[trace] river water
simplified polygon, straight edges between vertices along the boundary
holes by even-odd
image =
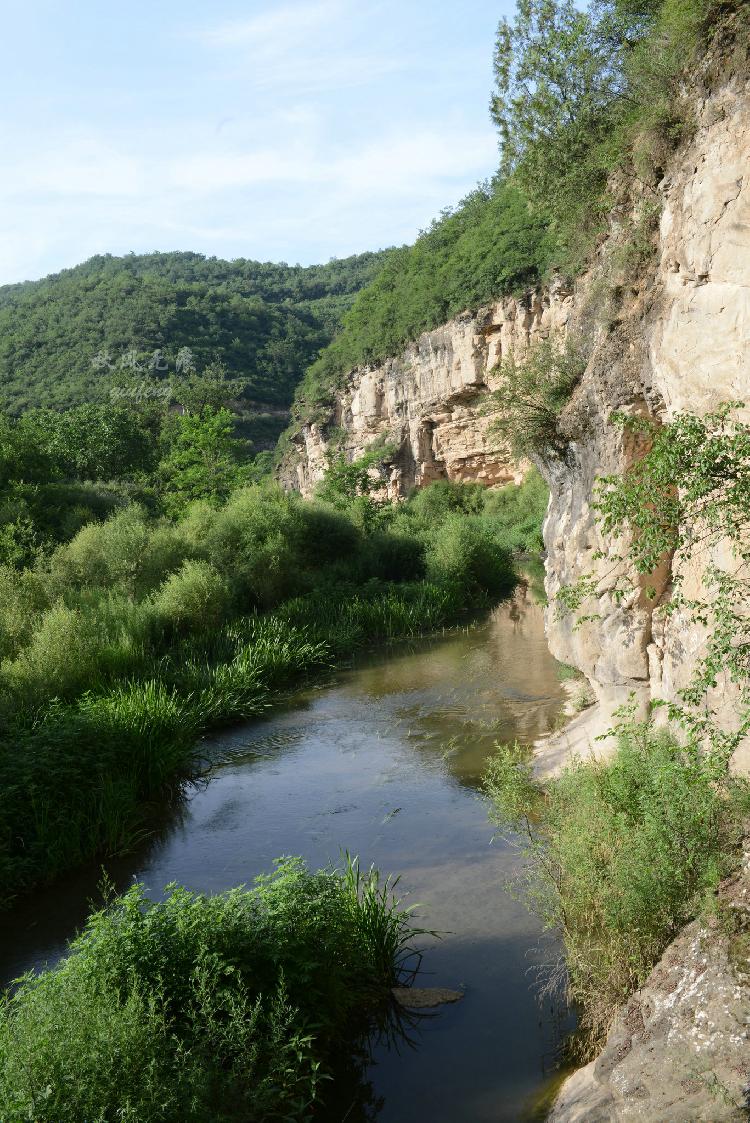
[[[283,854],[301,854],[315,867],[338,861],[344,848],[386,872],[401,873],[400,891],[409,903],[418,903],[421,924],[444,934],[437,940],[425,937],[423,966],[416,984],[466,988],[464,1000],[416,1023],[410,1032],[411,1046],[375,1044],[369,1078],[381,1106],[378,1123],[473,1123],[523,1120],[553,1067],[555,1048],[565,1027],[554,1010],[535,995],[536,966],[558,954],[532,917],[503,888],[520,861],[514,848],[493,836],[478,781],[496,740],[529,742],[552,727],[564,701],[555,665],[545,643],[541,609],[524,588],[481,623],[411,647],[398,647],[337,674],[329,683],[307,690],[264,721],[231,730],[207,746],[222,762],[155,839],[107,868],[119,888],[136,876],[155,896],[172,880],[199,891],[215,892],[250,880]],[[1,919],[0,972],[5,980],[59,958],[95,898],[100,870],[86,870],[32,897]]]

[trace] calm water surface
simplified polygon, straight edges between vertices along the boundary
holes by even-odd
[[[376,1045],[369,1079],[383,1105],[377,1120],[443,1123],[520,1120],[549,1073],[561,1028],[550,1006],[540,1006],[534,992],[534,965],[556,954],[526,911],[503,890],[518,863],[515,851],[493,836],[477,783],[495,740],[530,741],[551,727],[562,705],[562,691],[544,639],[541,610],[523,590],[482,624],[411,649],[398,648],[337,675],[329,684],[306,692],[268,720],[236,729],[209,744],[223,761],[157,839],[137,853],[107,867],[119,887],[136,876],[156,895],[172,880],[208,893],[249,881],[282,854],[302,854],[314,867],[338,860],[344,847],[378,868],[402,874],[400,889],[410,902],[419,902],[422,922],[446,935],[423,943],[426,952],[418,984],[466,988],[465,1000],[419,1022],[412,1034],[414,1048]],[[95,899],[99,871],[88,870],[34,897],[1,920],[0,971],[5,980],[58,958]]]

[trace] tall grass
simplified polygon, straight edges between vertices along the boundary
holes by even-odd
[[[498,825],[517,833],[527,857],[521,888],[527,903],[564,939],[568,993],[581,1009],[581,1029],[577,1043],[585,1059],[600,1047],[616,1010],[645,980],[665,948],[681,927],[711,903],[718,882],[739,862],[743,822],[750,810],[750,783],[727,775],[723,764],[693,744],[682,745],[666,731],[639,722],[620,726],[618,754],[609,762],[576,760],[544,788],[534,782],[528,757],[517,749],[501,749],[491,765],[485,782]]]
[[[402,963],[414,934],[406,913],[374,869],[362,874],[355,860],[344,870],[308,871],[300,859],[286,859],[248,891],[241,888],[211,898],[171,886],[163,902],[153,903],[139,884],[92,916],[67,957],[55,969],[25,976],[0,1009],[0,1117],[7,1123],[79,1123],[83,1120],[177,1123],[215,1121],[325,1118],[328,1078],[340,1058],[349,1057],[366,1034],[376,1012],[387,1007],[390,987],[402,980]]]
[[[202,766],[195,739],[216,725],[260,715],[284,692],[366,647],[433,632],[511,590],[514,579],[507,527],[528,517],[528,503],[470,485],[441,484],[421,492],[402,506],[374,508],[365,526],[356,511],[305,502],[268,485],[242,489],[220,507],[195,503],[177,523],[151,517],[138,506],[119,511],[107,522],[85,526],[72,540],[24,571],[0,571],[0,774],[5,798],[0,805],[0,866],[4,899],[99,853],[119,852],[141,837],[159,803],[175,797]]]

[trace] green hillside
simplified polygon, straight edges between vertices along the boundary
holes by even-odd
[[[238,259],[230,262],[193,253],[177,253],[95,257],[81,265],[39,281],[0,287],[0,403],[14,414],[39,405],[58,409],[107,399],[114,379],[121,377],[167,380],[189,362],[199,371],[217,360],[225,366],[228,377],[241,380],[247,432],[260,444],[272,443],[285,422],[285,413],[303,371],[332,338],[358,290],[374,278],[388,253],[368,253],[307,268]]]

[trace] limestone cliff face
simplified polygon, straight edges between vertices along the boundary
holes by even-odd
[[[400,356],[350,373],[327,416],[298,430],[281,472],[285,485],[309,495],[323,475],[329,454],[338,448],[353,460],[374,445],[389,449],[381,470],[384,488],[393,499],[435,479],[479,481],[491,486],[518,480],[521,471],[495,439],[483,401],[494,385],[493,368],[506,355],[520,356],[541,337],[570,334],[585,341],[591,355],[584,378],[560,421],[566,451],[539,462],[552,491],[545,529],[548,596],[552,605],[561,586],[590,571],[599,577],[599,596],[582,609],[598,618],[579,627],[550,608],[546,625],[553,654],[583,671],[598,694],[605,716],[634,692],[641,705],[656,697],[672,698],[689,677],[703,637],[675,615],[666,622],[654,609],[668,597],[675,564],[657,575],[655,602],[638,590],[621,604],[611,594],[622,567],[615,557],[623,545],[603,541],[591,505],[596,477],[622,471],[642,450],[609,420],[614,409],[637,412],[664,422],[680,410],[704,414],[724,400],[750,400],[750,94],[743,77],[724,74],[697,103],[692,137],[677,153],[655,193],[644,187],[635,207],[646,205],[660,216],[652,252],[641,269],[624,268],[630,213],[614,214],[610,233],[589,272],[570,290],[557,284],[519,299],[507,298],[476,314],[466,314],[422,336]],[[687,588],[701,583],[701,564],[687,578]]]
[[[392,498],[403,496],[411,489],[438,479],[481,482],[491,486],[520,480],[521,472],[490,432],[491,418],[482,409],[482,399],[493,386],[493,368],[504,355],[521,356],[534,340],[565,331],[572,308],[573,294],[559,285],[518,299],[508,298],[476,314],[461,315],[440,329],[425,333],[399,357],[353,371],[336,397],[334,406],[325,421],[305,424],[295,437],[282,469],[282,481],[289,487],[309,496],[325,471],[329,454],[335,447],[354,460],[374,445],[381,444],[392,450],[382,470],[384,484]]]
[[[664,422],[681,410],[703,415],[725,400],[750,401],[750,96],[745,82],[729,79],[697,105],[695,131],[658,188],[660,216],[654,269],[619,295],[619,305],[607,309],[590,333],[594,346],[585,376],[561,421],[569,442],[566,454],[543,465],[552,493],[545,529],[548,592],[551,603],[561,585],[590,570],[599,576],[599,595],[582,609],[599,617],[579,628],[549,609],[548,632],[554,655],[581,668],[606,704],[624,700],[633,690],[642,704],[655,697],[672,698],[689,677],[703,639],[699,631],[675,615],[665,622],[653,609],[670,594],[670,565],[658,577],[655,603],[637,591],[621,605],[610,594],[621,565],[613,558],[621,544],[603,541],[590,507],[595,477],[624,470],[640,450],[608,420],[614,408],[638,412]],[[612,292],[612,254],[617,242],[616,232],[590,276],[581,283],[571,317],[586,328],[586,305],[596,301],[599,279],[607,270]],[[688,590],[700,585],[702,566],[693,559],[691,572],[683,574]],[[728,717],[732,707],[731,691],[724,698]],[[594,552],[603,551],[604,559],[592,564]],[[684,564],[676,558],[671,572]]]

